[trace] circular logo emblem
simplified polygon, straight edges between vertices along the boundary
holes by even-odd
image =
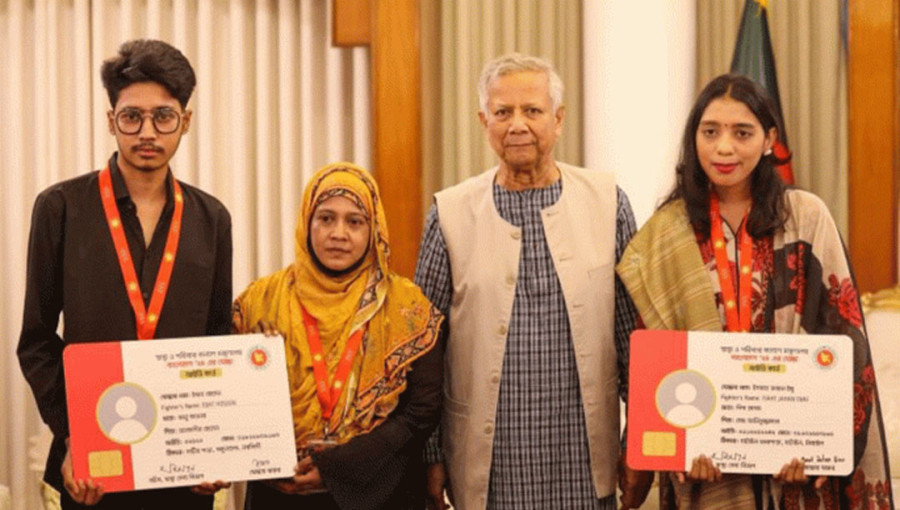
[[[833,366],[836,361],[836,357],[833,350],[827,346],[823,346],[816,350],[815,355],[815,361],[820,367],[825,368],[829,368]]]
[[[249,359],[252,365],[257,368],[265,368],[269,361],[269,354],[266,349],[262,346],[255,346],[250,349]]]

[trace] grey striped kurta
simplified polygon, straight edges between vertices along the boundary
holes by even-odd
[[[540,211],[559,200],[563,182],[559,180],[549,187],[512,192],[495,184],[493,188],[494,201],[501,218],[522,229],[522,246],[519,264],[519,272],[506,346],[499,392],[487,508],[501,510],[530,509],[616,509],[615,495],[600,500],[596,498],[591,478],[587,436],[573,344],[564,298],[545,237]],[[439,224],[436,207],[432,206],[428,217],[417,266],[415,279],[426,295],[445,315],[449,316],[453,288],[449,258]],[[619,391],[623,399],[627,394],[628,339],[635,324],[637,312],[617,276],[615,282],[615,337],[620,373]],[[626,195],[618,189],[616,241],[616,262],[636,229],[633,215]],[[428,462],[442,461],[436,433],[425,448]]]

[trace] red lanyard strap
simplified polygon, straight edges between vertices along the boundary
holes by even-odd
[[[312,357],[313,372],[316,384],[317,395],[322,409],[322,415],[325,420],[329,420],[343,390],[357,352],[360,347],[365,328],[360,328],[353,333],[348,340],[330,386],[328,380],[328,373],[316,319],[309,314],[305,308],[301,307],[303,315],[303,319],[307,334],[307,339]],[[326,433],[328,427],[326,422]]]
[[[145,309],[145,305],[129,248],[127,244],[121,219],[113,191],[109,166],[99,173],[99,184],[102,202],[107,222],[116,251],[119,264],[129,299],[134,312],[137,326],[137,337],[142,340],[153,339],[156,328],[169,286],[180,237],[183,208],[183,193],[176,179],[172,178],[175,202],[175,207],[167,238],[164,252],[153,289],[149,309]]]
[[[740,281],[740,304],[736,300],[736,292],[729,265],[719,208],[719,202],[716,194],[710,194],[710,203],[711,239],[713,245],[719,281],[724,303],[725,309],[727,331],[736,332],[749,332],[751,325],[751,316],[753,241],[746,229],[747,219],[746,213],[738,233],[738,237],[740,241],[739,267]]]

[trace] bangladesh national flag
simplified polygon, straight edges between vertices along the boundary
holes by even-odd
[[[769,32],[767,17],[767,8],[768,0],[746,0],[742,18],[731,65],[731,72],[745,75],[755,80],[765,88],[774,101],[782,126],[784,125],[776,74],[775,62]],[[773,149],[776,156],[783,161],[790,156],[786,132],[782,131]],[[783,180],[788,184],[794,184],[794,177],[790,161],[777,167]]]

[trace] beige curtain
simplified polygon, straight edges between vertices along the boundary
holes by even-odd
[[[496,156],[486,142],[478,117],[477,81],[485,62],[497,56],[514,51],[545,57],[553,63],[565,85],[564,101],[566,108],[564,132],[556,147],[556,158],[575,164],[582,164],[582,81],[581,0],[457,0],[436,5],[423,5],[423,67],[424,77],[423,112],[425,187],[426,211],[431,202],[430,196],[433,191],[455,184],[496,164]]]
[[[840,2],[836,0],[769,0],[768,17],[789,147],[793,153],[793,168],[798,185],[819,195],[827,205],[846,239],[848,211],[847,183],[848,155],[846,55],[841,38]],[[697,0],[698,68],[698,91],[712,78],[729,70],[745,0]]]
[[[43,429],[32,396],[19,369],[15,351],[21,323],[25,269],[25,253],[32,202],[38,192],[53,183],[101,167],[116,146],[106,130],[105,112],[110,107],[99,79],[100,62],[114,54],[121,41],[138,37],[163,38],[181,49],[193,63],[199,82],[189,106],[194,112],[192,128],[172,164],[177,176],[218,196],[232,213],[235,245],[234,288],[238,293],[253,279],[283,266],[293,259],[293,229],[303,184],[318,166],[344,158],[371,167],[368,50],[331,48],[331,6],[327,0],[0,0],[0,221],[0,263],[5,269],[0,285],[0,346],[0,484],[11,487],[14,510],[39,509],[38,476],[28,465],[43,469],[43,452],[35,452],[35,461],[29,461],[29,438]]]

